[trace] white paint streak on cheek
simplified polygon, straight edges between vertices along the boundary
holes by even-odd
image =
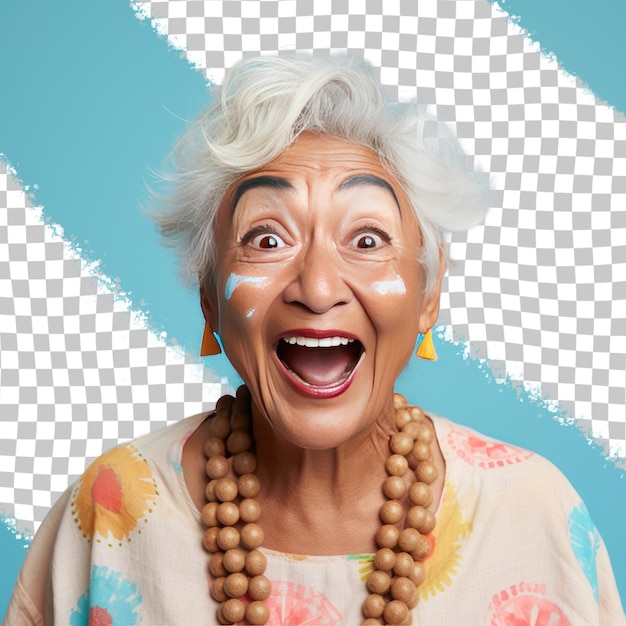
[[[249,310],[246,315],[246,318],[250,319],[254,314],[255,313],[255,309],[253,308]]]
[[[265,277],[236,275],[238,274],[231,273],[227,280],[224,292],[225,300],[230,300],[236,289],[242,284],[249,284],[258,287],[263,286],[269,280]]]
[[[393,280],[377,281],[373,283],[375,289],[377,293],[381,295],[396,294],[401,295],[406,294],[406,287],[404,282],[400,276],[398,276]]]

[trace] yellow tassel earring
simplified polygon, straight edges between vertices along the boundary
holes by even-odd
[[[437,360],[437,355],[434,346],[432,336],[432,332],[430,329],[424,334],[420,334],[418,337],[418,346],[416,354],[417,357],[427,360]]]
[[[205,325],[201,344],[200,355],[201,357],[207,356],[216,355],[221,353],[221,348],[209,324],[205,322]]]

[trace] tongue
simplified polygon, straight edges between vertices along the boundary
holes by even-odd
[[[306,383],[316,386],[326,386],[338,382],[351,365],[354,366],[353,350],[343,346],[330,348],[307,348],[296,345],[283,344],[278,355],[288,368]]]

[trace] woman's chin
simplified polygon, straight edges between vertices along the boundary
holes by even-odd
[[[359,382],[355,381],[342,392],[331,396],[301,394],[292,388],[289,393],[284,393],[278,397],[280,401],[266,407],[265,413],[275,435],[284,442],[299,448],[311,450],[329,450],[358,439],[374,425],[387,404],[381,399],[380,403],[373,401],[370,394],[358,393]]]

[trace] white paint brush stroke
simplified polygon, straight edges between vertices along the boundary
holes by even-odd
[[[381,295],[396,294],[401,295],[406,294],[406,287],[404,282],[400,276],[397,276],[394,280],[378,281],[374,282],[374,287],[377,293]]]
[[[236,289],[242,284],[250,284],[259,287],[264,285],[269,280],[265,277],[236,275],[235,273],[231,273],[227,280],[224,293],[226,299],[230,300]]]

